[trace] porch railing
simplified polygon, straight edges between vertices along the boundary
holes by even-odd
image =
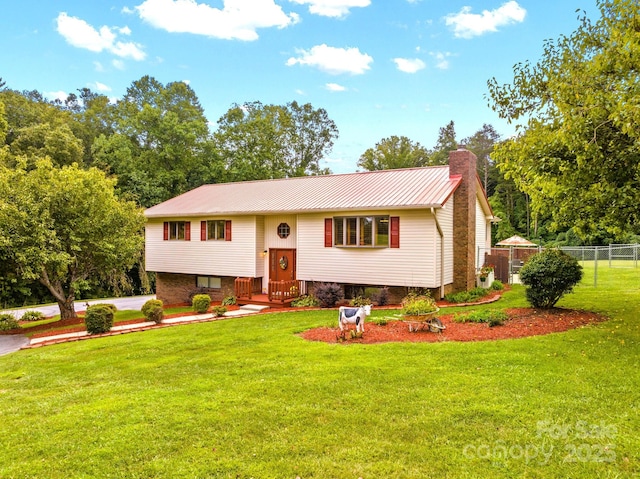
[[[236,278],[234,286],[236,297],[240,299],[251,299],[252,295],[253,285],[253,278]]]
[[[304,285],[302,281],[298,280],[271,281],[270,279],[268,286],[268,295],[269,301],[279,302],[283,303],[299,297],[304,293],[303,289]]]

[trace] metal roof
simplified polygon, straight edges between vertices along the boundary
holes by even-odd
[[[414,168],[280,179],[204,185],[147,209],[144,214],[149,218],[168,217],[213,216],[223,214],[266,214],[332,211],[419,208],[441,207],[452,194],[461,182],[461,176],[449,176],[449,166]]]

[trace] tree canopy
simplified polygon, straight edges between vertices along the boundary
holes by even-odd
[[[427,166],[429,163],[430,152],[417,142],[413,142],[406,136],[394,136],[383,139],[372,148],[367,149],[360,157],[358,162],[358,166],[369,171]]]
[[[114,107],[113,134],[109,135],[103,133],[94,141],[92,148],[95,164],[115,175],[118,179],[119,190],[133,195],[141,205],[148,207],[187,191],[211,180],[210,164],[213,159],[206,156],[209,132],[206,117],[194,91],[185,82],[175,82],[164,85],[151,77],[145,76],[131,85],[122,99]]]
[[[136,264],[142,254],[144,217],[141,209],[132,202],[119,199],[114,192],[115,180],[109,179],[97,168],[83,169],[76,164],[59,168],[54,167],[50,159],[39,160],[29,169],[24,162],[13,168],[0,167],[0,256],[4,261],[3,268],[17,274],[23,279],[38,281],[47,288],[59,304],[63,319],[75,316],[73,302],[76,296],[101,280],[107,282],[117,289],[126,285],[125,273]]]
[[[263,105],[260,101],[234,105],[218,121],[218,128],[214,135],[215,148],[223,162],[223,173],[224,181],[254,180],[324,174],[329,174],[329,170],[321,168],[320,162],[331,150],[334,141],[338,136],[338,129],[324,109],[315,109],[309,104],[301,105],[294,101],[284,106],[276,105]]]
[[[596,239],[606,233],[619,238],[626,234],[640,232],[640,10],[636,0],[597,0],[600,18],[592,22],[584,12],[579,18],[579,27],[571,34],[545,44],[542,57],[535,65],[528,62],[515,65],[513,83],[501,85],[494,79],[489,82],[490,102],[500,116],[518,124],[520,134],[497,147],[493,155],[504,175],[530,196],[534,211],[551,214],[554,228],[571,227],[584,238]]]

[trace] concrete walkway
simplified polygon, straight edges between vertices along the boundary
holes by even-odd
[[[90,335],[85,331],[74,332],[34,338],[30,339],[23,335],[0,335],[0,355],[6,354],[17,351],[21,349],[31,348],[64,342],[74,341],[121,334],[131,332],[141,331],[174,325],[198,322],[207,322],[222,319],[209,312],[205,314],[197,314],[163,319],[159,325],[154,322],[145,322],[115,326],[109,331],[111,332],[98,335]],[[257,313],[269,307],[266,306],[251,305],[245,305],[236,310],[226,312],[223,317],[238,317]]]

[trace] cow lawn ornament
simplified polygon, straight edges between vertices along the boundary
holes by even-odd
[[[341,332],[344,332],[345,327],[349,324],[355,324],[357,333],[364,333],[364,327],[365,317],[371,315],[371,304],[358,307],[349,307],[341,306],[339,309],[339,327]]]

